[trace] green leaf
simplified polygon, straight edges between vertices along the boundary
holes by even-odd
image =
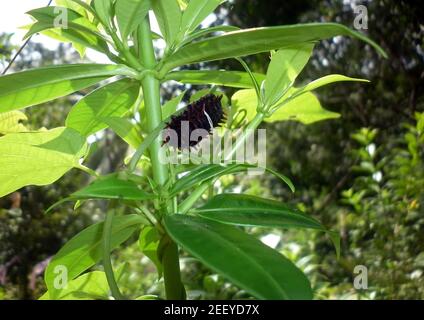
[[[213,270],[219,273],[238,286],[260,299],[312,299],[312,291],[308,279],[292,262],[276,251],[268,247],[255,238],[234,227],[198,217],[175,215],[164,216],[164,225],[170,236],[187,251]]]
[[[218,26],[209,27],[207,28],[198,30],[185,37],[184,40],[178,45],[181,47],[192,42],[197,39],[205,36],[212,33],[221,32],[228,32],[237,31],[241,29],[239,28],[234,26],[224,25],[220,25]]]
[[[125,68],[120,66],[114,65],[88,64],[75,64],[73,65],[63,65],[34,69],[3,76],[0,77],[0,112],[9,111],[31,106],[52,100],[91,86],[101,81],[113,76],[121,73]]]
[[[319,121],[329,119],[338,118],[340,114],[326,110],[322,108],[319,101],[316,96],[309,92],[307,92],[299,96],[290,100],[279,108],[274,114],[264,120],[266,122],[271,122],[292,120],[301,122],[305,124],[310,124]],[[256,115],[257,100],[255,91],[251,89],[247,89],[245,90],[241,90],[235,93],[232,97],[232,105],[236,110],[245,109],[247,118],[250,120]]]
[[[24,132],[29,130],[22,123],[22,122],[27,120],[27,117],[23,112],[19,111],[9,111],[11,112],[0,113],[0,134],[7,134],[11,133]]]
[[[65,42],[70,42],[78,44],[95,50],[103,53],[107,52],[107,44],[97,35],[90,34],[90,33],[79,30],[84,28],[73,23],[69,22],[69,29],[60,28],[56,28],[53,22],[35,22],[31,27],[27,34],[25,35],[25,39],[37,33],[42,33],[44,34],[48,31],[53,31],[59,36],[55,37],[56,40],[65,39],[64,43]]]
[[[133,181],[115,174],[104,176],[105,177],[100,177],[86,187],[72,194],[68,198],[81,200],[90,199],[105,199],[128,200],[134,200],[141,201],[155,198],[155,195],[146,192],[140,189],[137,184]]]
[[[113,131],[134,149],[137,149],[142,142],[143,141],[142,137],[142,133],[139,128],[138,124],[134,123],[129,119],[125,118],[113,117],[106,117],[101,120],[108,125],[112,131]]]
[[[105,176],[101,176],[89,185],[73,193],[68,197],[62,199],[55,203],[46,210],[46,214],[63,203],[69,201],[74,201],[81,202],[81,200],[92,200],[96,199],[113,200],[143,201],[156,198],[155,194],[148,193],[139,188],[139,186],[130,178],[121,173],[119,174],[113,174]]]
[[[264,102],[266,106],[271,106],[275,104],[293,84],[296,79],[307,63],[312,53],[314,45],[313,43],[304,43],[282,49],[273,54],[267,71],[265,85],[265,96]]]
[[[211,13],[215,10],[218,5],[223,1],[221,0],[191,0],[185,10],[182,16],[181,25],[181,31],[184,35],[190,33],[195,30],[200,23]]]
[[[0,197],[10,193],[24,186],[33,185],[41,186],[53,183],[74,167],[78,167],[80,159],[87,153],[87,147],[85,139],[75,130],[61,127],[47,131],[18,133],[9,134],[0,138]]]
[[[148,13],[151,6],[151,0],[116,0],[115,7],[115,11],[118,24],[121,35],[124,42],[128,37],[128,35],[132,33],[138,26]]]
[[[109,286],[106,277],[105,273],[100,271],[93,271],[82,275],[74,280],[69,281],[66,287],[52,297],[50,291],[48,291],[38,300],[52,300],[54,296],[54,300],[108,300],[110,295],[109,292]]]
[[[244,194],[233,194],[221,194],[214,197],[203,206],[192,211],[204,218],[228,224],[244,226],[258,226],[269,227],[292,228],[305,228],[314,229],[325,232],[328,234],[335,248],[338,258],[340,254],[340,237],[338,233],[327,229],[318,221],[293,207],[277,201]]]
[[[152,8],[156,17],[163,37],[168,45],[172,45],[173,44],[180,29],[181,20],[182,14],[179,5],[176,0],[152,0]]]
[[[61,18],[66,11],[66,17],[67,21],[58,20],[58,22],[71,22],[77,24],[86,28],[92,31],[98,31],[97,27],[89,20],[84,15],[85,10],[81,10],[83,13],[73,10],[73,8],[56,6],[49,6],[35,9],[28,11],[26,14],[30,15],[40,22],[50,23],[54,24],[56,18]],[[68,27],[64,26],[65,30]],[[67,2],[72,3],[71,0]],[[78,5],[75,6],[79,7]]]
[[[164,81],[174,80],[183,83],[187,83],[199,85],[220,85],[229,87],[242,88],[254,88],[251,78],[247,72],[216,70],[187,70],[183,71],[178,71],[172,72],[166,75]],[[260,84],[265,79],[265,75],[257,73],[253,73],[254,76]]]
[[[88,47],[101,52],[108,52],[108,47],[104,37],[98,32],[97,27],[90,22],[87,18],[70,9],[57,7],[45,7],[33,10],[32,10],[27,13],[37,19],[37,22],[32,25],[25,37],[26,39],[36,33],[43,32],[49,30],[53,30],[58,34],[60,38],[64,38],[68,40]],[[55,21],[61,18],[63,14],[62,12],[66,12],[66,22],[58,20],[64,24],[62,25]]]
[[[334,23],[312,23],[310,24],[301,24],[285,26],[257,28],[241,30],[210,38],[189,44],[167,57],[161,71],[164,74],[170,70],[183,65],[205,61],[211,61],[243,56],[274,50],[297,44],[316,41],[330,38],[341,35],[354,37],[364,41],[374,47],[382,56],[386,57],[386,53],[374,42],[362,34],[352,30],[345,26]]]
[[[206,165],[201,165],[192,170],[181,178],[176,181],[174,185],[170,188],[169,192],[171,196],[173,196],[196,186],[200,184],[205,182],[214,180],[224,175],[237,173],[241,172],[245,172],[250,169],[257,169],[258,166],[247,164],[229,164],[225,165],[221,164],[208,164]],[[261,168],[273,174],[287,184],[294,193],[294,187],[290,179],[274,171],[267,168]]]
[[[158,257],[158,249],[161,238],[156,228],[149,226],[144,226],[140,234],[139,241],[139,247],[143,254],[149,258],[154,264],[156,266],[159,277],[160,278],[162,274],[162,264]]]
[[[221,194],[214,197],[203,206],[194,210],[199,215],[205,218],[228,224],[249,226],[279,227],[284,228],[309,228],[323,231],[327,231],[325,227],[321,225],[321,223],[297,209],[277,201],[244,194],[233,194]]]
[[[325,120],[339,118],[341,114],[333,112],[327,110],[322,107],[319,101],[315,95],[310,92],[306,92],[281,106],[278,110],[273,113],[269,118],[265,119],[266,122],[275,122],[280,121],[291,120],[298,121],[304,124],[309,124],[320,121]]]
[[[338,74],[332,74],[320,78],[313,81],[309,83],[305,86],[301,88],[300,88],[298,92],[293,92],[293,94],[298,94],[309,91],[312,91],[326,85],[337,82],[370,82],[369,80],[357,78],[353,78]]]
[[[71,44],[75,50],[79,53],[80,57],[84,57],[85,55],[86,50],[86,46],[82,45],[80,41],[73,41],[61,35],[62,33],[60,29],[45,29],[47,30],[41,31],[41,34],[46,36],[57,41],[65,43],[71,43]]]
[[[111,27],[112,11],[113,5],[112,7],[113,0],[93,0],[94,7],[96,12],[100,19],[103,25],[106,26]]]
[[[84,97],[75,104],[68,115],[66,121],[66,126],[74,129],[78,131],[84,136],[88,136],[108,127],[108,125],[104,122],[104,118],[117,117],[122,117],[129,112],[131,108],[137,100],[139,93],[139,82],[126,78],[120,80],[107,84],[97,89]]]
[[[65,289],[55,288],[55,281],[58,275],[58,269],[65,267],[67,271],[67,276],[68,280],[74,279],[100,261],[102,257],[102,243],[103,221],[90,226],[79,233],[64,245],[54,257],[49,264],[45,272],[45,281],[51,298],[55,298],[61,295]],[[128,239],[140,226],[144,220],[136,214],[120,216],[114,218],[111,233],[111,248],[115,248]]]
[[[64,7],[71,9],[76,12],[86,17],[87,17],[87,11],[84,9],[90,6],[84,2],[86,0],[81,1],[69,0],[55,0],[56,5]]]

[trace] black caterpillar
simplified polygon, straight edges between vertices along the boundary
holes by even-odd
[[[194,147],[204,138],[210,134],[213,128],[218,126],[224,120],[225,116],[221,103],[222,95],[218,96],[211,94],[209,94],[196,101],[189,104],[184,112],[176,116],[172,116],[170,122],[166,124],[165,138],[163,144],[167,143],[174,148],[182,149]],[[197,129],[203,129],[203,134],[200,135],[197,141],[190,141],[191,133]],[[183,120],[188,122],[188,134],[183,134],[181,129]],[[177,139],[171,139],[167,130],[173,130],[179,138],[175,141]]]

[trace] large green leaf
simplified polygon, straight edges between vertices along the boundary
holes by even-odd
[[[282,228],[306,228],[319,230],[327,233],[334,245],[338,257],[340,254],[340,237],[337,232],[326,229],[320,222],[297,209],[293,207],[277,201],[244,194],[221,194],[212,198],[203,206],[194,210],[197,214],[205,218],[228,224],[247,226],[279,227]]]
[[[8,111],[36,105],[45,102],[67,95],[71,93],[91,86],[103,80],[118,74],[123,74],[126,67],[115,65],[87,64],[76,64],[72,65],[63,65],[34,69],[20,72],[0,77],[0,112]]]
[[[27,117],[23,112],[14,110],[16,111],[4,112],[6,113],[0,113],[0,134],[7,134],[12,133],[23,132],[28,131],[28,130],[22,122],[26,121]]]
[[[203,218],[176,214],[164,217],[164,225],[170,236],[187,251],[213,270],[221,274],[238,286],[260,299],[312,299],[312,293],[309,281],[306,277],[292,262],[276,251],[268,247],[258,240],[235,227],[219,223]]]
[[[287,89],[291,87],[299,74],[308,62],[313,50],[314,44],[312,43],[302,43],[279,50],[273,54],[267,71],[265,85],[265,94],[264,101],[265,105],[270,106],[274,105],[283,96]]]
[[[334,112],[329,111],[321,107],[319,100],[311,92],[307,92],[289,101],[278,109],[272,116],[265,118],[265,122],[271,122],[292,120],[301,122],[305,124],[310,124],[318,121],[340,117],[339,114]],[[232,105],[236,110],[245,109],[247,118],[250,120],[256,115],[257,99],[255,90],[251,89],[237,91],[232,97]]]
[[[200,23],[211,13],[215,10],[215,9],[223,0],[191,0],[188,4],[182,16],[181,25],[181,31],[184,35],[190,33],[195,30]]]
[[[74,279],[82,273],[87,270],[101,260],[102,256],[102,243],[103,221],[90,226],[79,233],[64,245],[54,257],[49,264],[45,272],[45,281],[51,298],[55,298],[61,295],[61,291],[67,289],[55,288],[55,280],[58,275],[58,268],[66,268],[68,281]],[[140,226],[144,221],[140,216],[134,214],[130,215],[114,217],[111,234],[111,248],[116,248],[133,234]]]
[[[205,182],[209,181],[214,180],[224,175],[237,173],[241,172],[245,172],[251,169],[257,169],[258,167],[254,165],[246,164],[229,164],[225,165],[221,164],[209,164],[198,166],[187,174],[181,178],[177,180],[173,186],[169,190],[170,195],[175,195],[181,192],[185,191],[198,185]],[[266,168],[261,168],[273,174],[286,183],[294,193],[294,187],[290,179],[270,169]]]
[[[22,187],[30,185],[38,185],[38,186],[51,184],[57,180],[73,167],[78,167],[80,159],[87,153],[87,147],[85,138],[76,131],[72,129],[62,127],[46,131],[17,133],[9,134],[0,138],[0,197],[10,193]]]
[[[56,300],[105,300],[109,299],[109,286],[106,277],[105,273],[100,271],[95,271],[86,273],[75,279],[69,281],[66,287],[59,292],[52,296],[49,290],[44,295],[39,298],[39,300],[52,300],[53,298]]]
[[[381,55],[386,56],[385,52],[374,42],[362,34],[342,25],[334,23],[312,23],[310,24],[301,24],[285,26],[257,28],[238,31],[228,33],[189,44],[168,57],[167,57],[161,70],[164,74],[168,71],[180,66],[197,62],[218,60],[254,54],[282,48],[296,44],[321,40],[330,38],[341,35],[354,37],[364,41],[374,47]]]
[[[249,195],[239,194],[221,194],[214,197],[201,207],[195,209],[195,212],[202,217],[225,223],[238,225],[251,226],[277,227],[288,228],[308,228],[326,231],[326,229],[315,219],[303,213],[299,210],[278,201],[258,197]]]
[[[122,39],[125,41],[130,33],[134,31],[145,17],[147,14],[151,6],[151,0],[116,0],[115,7],[115,12],[118,24]]]
[[[179,5],[176,0],[152,0],[152,8],[156,17],[163,37],[168,45],[172,45],[180,29],[181,20],[182,14]]]
[[[103,122],[105,118],[116,117],[122,117],[127,113],[137,100],[140,86],[138,82],[127,78],[126,78],[107,84],[87,95],[75,104],[68,115],[66,121],[66,126],[74,129],[78,131],[84,136],[88,136],[108,127],[107,123]]]
[[[169,73],[164,79],[164,81],[173,80],[183,83],[187,83],[199,85],[220,85],[229,87],[244,88],[254,88],[254,85],[248,73],[246,72],[233,71],[217,70],[186,70],[182,71],[177,71]],[[258,73],[253,73],[254,76],[259,84],[265,79],[265,75]]]

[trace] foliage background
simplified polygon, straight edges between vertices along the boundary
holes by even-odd
[[[324,235],[315,232],[253,229],[252,231],[296,261],[312,280],[318,299],[424,299],[424,116],[417,114],[424,111],[424,22],[424,10],[419,1],[375,0],[371,1],[309,0],[284,1],[234,0],[216,13],[217,24],[222,21],[242,27],[265,26],[317,21],[338,22],[352,27],[354,17],[353,4],[366,4],[369,14],[369,29],[365,31],[389,53],[389,59],[385,60],[359,42],[339,38],[321,43],[316,49],[310,63],[300,77],[300,82],[306,82],[329,73],[338,73],[370,79],[372,84],[341,84],[321,89],[318,95],[324,107],[342,114],[340,119],[322,122],[307,126],[294,122],[283,122],[268,126],[268,165],[291,177],[298,189],[294,195],[288,193],[279,182],[265,176],[257,178],[226,177],[215,187],[271,197],[296,204],[331,228],[339,230],[342,237],[342,256],[338,261],[330,242]],[[51,215],[44,215],[45,208],[89,181],[86,175],[73,170],[53,186],[38,188],[28,187],[0,201],[0,299],[36,299],[44,290],[41,278],[43,263],[73,235],[85,226],[102,219],[102,206],[87,204],[74,213],[71,205],[65,205]],[[191,298],[228,299],[247,298],[246,294],[188,257],[182,258],[183,274]],[[161,281],[157,281],[152,264],[138,251],[136,238],[131,240],[126,248],[113,256],[116,264],[126,263],[129,273],[121,282],[124,293],[130,295],[142,291],[150,295],[163,290]],[[50,51],[37,44],[30,44],[23,53],[14,70],[55,63],[79,61],[80,57],[64,44],[56,51]],[[90,166],[104,173],[111,172],[123,162],[124,146],[110,132],[106,132],[95,148]],[[51,127],[63,124],[64,115],[77,98],[61,99],[42,107],[26,110],[27,126],[32,128]],[[355,290],[353,286],[354,268],[362,264],[369,269],[369,290]],[[4,66],[14,49],[7,34],[0,35],[0,65]],[[268,55],[247,58],[254,71],[265,72]],[[223,61],[216,64],[216,68],[240,68],[235,62]],[[162,93],[168,98],[181,88],[169,87]]]

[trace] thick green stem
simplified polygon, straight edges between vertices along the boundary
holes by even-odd
[[[110,256],[111,246],[111,233],[114,215],[114,207],[108,212],[106,213],[106,217],[104,222],[103,233],[103,263],[104,269],[109,287],[111,291],[112,296],[117,300],[123,300],[124,298],[122,295],[116,282]]]
[[[147,73],[144,77],[141,82],[143,90],[147,121],[147,129],[149,133],[161,124],[162,119],[160,99],[160,83],[158,79],[156,79],[152,73]],[[149,19],[147,16],[140,26],[140,34],[142,42],[140,55],[144,65],[149,69],[154,69],[156,62],[152,40],[151,36]],[[161,163],[160,158],[164,151],[161,147],[162,142],[159,135],[151,144],[149,150],[150,150],[151,160],[153,171],[153,178],[157,184],[162,185],[166,182],[168,175],[167,166]]]
[[[185,290],[181,280],[179,261],[178,246],[171,240],[166,248],[162,260],[166,295],[167,299],[185,299]],[[144,96],[144,101],[147,120],[147,129],[149,133],[155,130],[162,122],[162,115],[160,101],[160,82],[155,76],[153,72],[146,73],[141,82]],[[139,27],[140,56],[144,66],[149,70],[155,70],[156,62],[150,27],[149,17],[147,15]],[[159,135],[151,144],[149,148],[153,173],[153,178],[157,185],[162,186],[166,183],[169,175],[168,168],[166,164],[161,163],[161,158],[165,159],[164,149],[161,147],[162,141]],[[166,208],[168,203],[164,203],[162,207]]]
[[[165,248],[163,254],[162,259],[163,273],[165,286],[166,298],[169,300],[186,300],[186,294],[185,289],[181,282],[181,278],[179,262],[178,248],[176,244],[169,238],[169,242]]]
[[[263,113],[258,113],[247,126],[243,131],[241,136],[237,139],[235,145],[225,159],[227,161],[231,159],[235,154],[238,148],[242,146],[250,135],[259,125],[263,121],[264,117],[265,117]],[[207,191],[209,187],[209,182],[201,185],[192,192],[179,206],[179,213],[185,213],[190,210],[197,200]]]

